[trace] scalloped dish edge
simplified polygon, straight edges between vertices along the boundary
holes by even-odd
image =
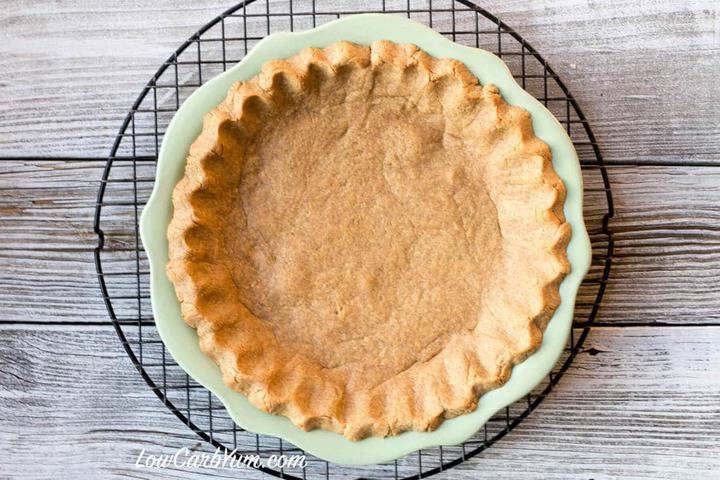
[[[550,373],[562,353],[571,328],[577,290],[590,265],[591,255],[590,241],[583,220],[583,189],[580,165],[570,138],[555,117],[538,101],[520,87],[503,61],[489,52],[456,44],[428,27],[403,17],[380,14],[364,14],[346,17],[304,32],[287,32],[272,34],[260,41],[241,62],[202,85],[182,104],[167,128],[159,154],[155,185],[140,220],[140,234],[150,263],[152,308],[159,334],[173,358],[190,376],[218,397],[239,426],[251,432],[283,438],[309,453],[336,464],[361,465],[387,462],[422,448],[462,443],[479,430],[493,414],[526,395]],[[290,57],[305,47],[323,47],[340,39],[365,45],[380,39],[414,44],[434,57],[454,58],[465,64],[482,84],[493,83],[500,89],[503,99],[510,104],[521,106],[531,114],[535,135],[551,147],[553,167],[565,184],[567,192],[564,208],[566,220],[572,227],[572,237],[566,251],[572,269],[560,285],[561,303],[547,326],[540,348],[513,369],[510,380],[501,387],[481,396],[475,411],[446,421],[436,430],[429,432],[409,432],[386,438],[371,438],[353,442],[336,433],[322,430],[304,431],[293,425],[287,418],[262,412],[249,404],[243,395],[223,384],[219,367],[200,351],[197,335],[181,318],[179,303],[164,268],[168,260],[168,243],[165,234],[172,212],[171,193],[182,174],[187,150],[202,128],[203,116],[221,102],[232,84],[253,77],[267,60]]]

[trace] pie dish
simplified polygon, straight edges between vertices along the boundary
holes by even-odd
[[[380,40],[368,47],[346,42],[303,50],[289,59],[267,62],[256,77],[233,85],[224,101],[206,116],[202,132],[190,148],[185,173],[173,192],[174,215],[168,229],[169,249],[168,277],[174,283],[185,321],[197,330],[201,349],[219,365],[226,383],[263,411],[283,415],[304,430],[320,428],[340,433],[351,440],[436,429],[442,421],[476,409],[478,396],[506,382],[512,368],[540,345],[544,328],[560,302],[558,286],[570,268],[565,253],[571,230],[564,217],[565,186],[552,168],[550,148],[533,134],[530,115],[522,108],[506,104],[495,85],[482,85],[458,60],[433,58],[415,46]]]
[[[261,41],[239,64],[202,85],[183,103],[166,130],[158,158],[156,178],[153,191],[140,220],[140,232],[149,261],[153,312],[158,332],[172,357],[195,380],[214,393],[240,427],[251,432],[281,437],[309,453],[338,464],[366,464],[387,462],[422,448],[461,443],[473,435],[494,413],[526,395],[549,373],[563,350],[570,330],[576,293],[590,262],[590,246],[582,215],[582,177],[578,160],[567,134],[551,113],[519,86],[501,60],[485,51],[456,44],[416,22],[391,15],[355,15],[303,32],[274,34]],[[526,359],[513,367],[509,381],[479,397],[476,408],[472,412],[446,420],[434,431],[412,431],[386,437],[371,437],[358,441],[352,441],[335,432],[318,428],[308,432],[298,428],[285,416],[266,413],[250,404],[245,396],[226,385],[217,364],[201,351],[197,331],[184,322],[175,290],[165,271],[169,260],[167,232],[173,214],[172,195],[176,185],[185,175],[186,158],[191,144],[203,130],[202,118],[222,102],[235,82],[250,80],[260,72],[262,65],[271,60],[290,58],[306,47],[325,47],[342,40],[366,46],[383,39],[400,44],[412,43],[435,58],[452,58],[462,62],[483,85],[494,84],[507,104],[521,107],[530,113],[534,135],[550,148],[553,168],[566,187],[566,196],[562,211],[573,232],[565,252],[571,269],[559,286],[560,303],[545,328],[540,347]]]

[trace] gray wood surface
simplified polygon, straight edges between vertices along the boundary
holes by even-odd
[[[551,396],[516,430],[481,456],[436,478],[631,478],[685,478],[689,472],[706,473],[720,470],[720,382],[707,382],[720,368],[720,327],[634,328],[595,328],[585,350]],[[158,453],[170,453],[180,447],[199,443],[175,417],[164,408],[131,367],[113,332],[106,328],[74,326],[5,326],[0,327],[0,355],[6,361],[0,374],[0,424],[5,453],[4,470],[28,478],[48,479],[61,470],[64,478],[100,478],[125,475],[143,478],[191,478],[187,472],[138,470],[132,466],[141,448]],[[241,476],[218,470],[207,473],[231,478],[262,477],[247,469]],[[40,448],[49,453],[40,464],[32,463]]]
[[[609,226],[616,241],[612,272],[599,318],[603,327],[593,329],[586,348],[550,397],[518,429],[477,458],[437,477],[443,478],[712,478],[720,475],[720,205],[720,10],[716,1],[678,1],[493,0],[482,3],[531,42],[564,79],[586,113],[608,162],[617,213]],[[189,470],[142,471],[131,466],[141,448],[164,454],[183,446],[210,450],[159,402],[131,365],[111,328],[98,289],[92,255],[97,239],[92,230],[94,204],[105,156],[129,106],[161,62],[196,29],[230,4],[206,0],[178,4],[169,0],[151,2],[70,0],[65,2],[6,0],[0,10],[0,448],[4,453],[0,478],[195,478],[199,474]],[[125,209],[107,209],[107,228],[113,231],[112,252],[133,245],[133,220]],[[586,169],[586,215],[590,231],[599,227],[604,206],[598,173]],[[118,276],[114,291],[135,294],[134,278]],[[205,472],[227,478],[265,478],[261,473]],[[129,185],[113,185],[116,198],[130,198]],[[590,297],[580,295],[578,311],[586,314]],[[152,178],[152,163],[141,167],[139,175]],[[334,2],[318,0],[319,9]],[[273,9],[285,3],[272,0]]]
[[[720,217],[720,169],[713,167],[643,166],[609,166],[615,201],[615,216],[609,226],[616,242],[614,263],[603,307],[602,321],[615,324],[634,323],[717,323],[720,319],[720,295],[712,295],[720,284],[720,235],[717,228]],[[12,160],[2,162],[3,173],[0,177],[0,219],[5,227],[0,242],[0,315],[5,322],[30,320],[61,322],[104,321],[108,314],[98,293],[92,252],[98,241],[92,229],[97,183],[87,180],[100,176],[103,161],[66,161]],[[606,207],[597,172],[586,171],[586,216],[590,230],[597,229]],[[130,208],[110,210],[114,249],[134,246],[134,217]],[[113,200],[132,201],[132,184],[113,186]],[[134,276],[117,278],[114,286],[125,286],[118,293],[135,294]],[[140,175],[150,177],[154,171],[150,163],[140,167]],[[140,197],[147,197],[152,186],[149,182],[140,185]],[[57,276],[61,271],[74,271],[72,278]],[[578,308],[579,317],[587,315],[587,306]],[[52,283],[47,282],[47,276],[55,277]],[[580,298],[589,303],[591,298]]]
[[[604,154],[610,162],[720,162],[720,137],[719,133],[720,83],[715,81],[720,64],[716,0],[590,2],[583,0],[539,1],[484,1],[482,5],[506,21],[538,49],[559,73],[583,107],[603,145]],[[162,62],[201,25],[229,6],[226,2],[210,1],[186,2],[179,8],[173,0],[147,2],[115,1],[28,2],[12,0],[0,11],[0,68],[4,73],[0,88],[0,109],[13,113],[0,119],[0,156],[105,156],[124,116],[140,90]],[[318,1],[318,9],[337,2]],[[273,0],[277,12],[286,2]],[[296,1],[296,11],[309,2]],[[341,2],[346,10],[352,8],[352,2]],[[443,29],[443,18],[437,18],[438,28]]]

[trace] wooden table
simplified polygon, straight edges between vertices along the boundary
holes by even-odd
[[[481,3],[532,42],[566,82],[589,118],[608,163],[617,212],[610,226],[616,241],[612,273],[599,318],[586,346],[556,390],[529,418],[484,454],[436,478],[708,478],[720,476],[720,34],[720,10],[716,1],[489,0]],[[141,448],[160,454],[199,444],[198,439],[162,405],[133,368],[110,325],[98,288],[92,256],[97,239],[92,230],[95,197],[104,162],[120,123],[140,89],[162,61],[197,28],[229,6],[218,1],[171,2],[91,1],[39,2],[5,0],[0,11],[0,338],[0,477],[47,478],[95,478],[121,476],[144,478],[194,478],[197,472],[138,470],[132,466]],[[237,472],[216,471],[219,476],[238,477]],[[256,479],[264,475],[247,470],[245,476]]]

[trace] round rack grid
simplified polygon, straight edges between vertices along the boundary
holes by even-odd
[[[585,217],[593,248],[593,264],[578,293],[574,323],[564,355],[547,378],[526,397],[496,414],[476,435],[461,445],[424,449],[387,464],[363,467],[342,467],[307,454],[307,467],[274,470],[261,466],[262,471],[283,478],[425,478],[459,464],[481,453],[519,425],[551,392],[581,350],[599,309],[610,271],[613,241],[607,224],[613,215],[612,195],[607,173],[591,128],[572,95],[550,66],[519,34],[485,10],[466,0],[357,1],[346,10],[346,2],[315,0],[249,0],[231,8],[201,28],[164,63],[142,91],[123,122],[110,153],[99,188],[95,218],[95,231],[99,238],[94,257],[101,291],[113,324],[132,363],[165,406],[202,439],[220,449],[240,455],[304,454],[300,449],[277,438],[261,436],[239,429],[219,401],[210,392],[190,378],[169,356],[155,328],[149,296],[149,268],[138,234],[138,217],[153,187],[157,154],[166,126],[182,102],[201,84],[236,63],[263,37],[276,31],[305,30],[347,15],[362,13],[386,13],[402,15],[428,25],[454,41],[491,51],[504,60],[522,87],[541,101],[561,122],[573,140],[581,162],[585,187]]]

